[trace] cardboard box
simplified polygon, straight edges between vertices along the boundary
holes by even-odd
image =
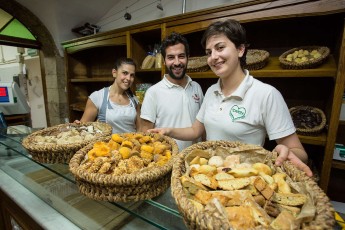
[[[341,144],[335,144],[334,152],[333,157],[333,159],[338,160],[345,161],[345,146]]]

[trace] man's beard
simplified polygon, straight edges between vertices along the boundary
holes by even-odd
[[[169,76],[173,79],[178,80],[182,79],[185,75],[186,71],[186,69],[185,65],[181,65],[183,64],[180,65],[175,67],[179,67],[183,68],[183,70],[181,76],[177,76],[173,73],[172,68],[174,67],[170,66],[170,68],[168,70],[168,72]]]

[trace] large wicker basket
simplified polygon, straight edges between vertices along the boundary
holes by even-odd
[[[188,59],[187,72],[202,72],[206,71],[210,69],[209,65],[207,63],[207,56],[202,56],[198,57],[191,57]]]
[[[304,69],[315,68],[322,64],[326,60],[330,53],[330,51],[328,47],[320,46],[302,46],[304,47],[299,47],[291,49],[285,52],[279,56],[279,59],[281,67],[285,69]],[[313,50],[317,50],[321,55],[320,57],[310,60],[303,62],[297,63],[293,61],[289,61],[286,59],[289,54],[293,54],[295,51],[299,51],[300,50],[307,50],[308,52],[312,52]]]
[[[22,142],[23,147],[31,154],[32,158],[39,162],[44,163],[68,163],[72,156],[80,149],[95,140],[101,137],[111,135],[112,131],[112,127],[108,124],[99,122],[86,122],[81,124],[71,123],[61,124],[37,131],[24,138]],[[59,133],[67,131],[72,128],[79,129],[84,129],[88,127],[88,126],[92,126],[95,132],[94,133],[93,138],[86,140],[76,142],[67,144],[45,143],[37,143],[36,140],[37,137],[53,136],[57,136]]]
[[[232,229],[229,222],[225,220],[224,215],[216,210],[212,213],[203,211],[199,211],[195,205],[193,205],[186,193],[181,181],[180,177],[186,173],[185,156],[187,155],[196,149],[200,149],[204,150],[209,149],[214,149],[218,147],[222,147],[226,149],[233,148],[234,152],[231,154],[236,154],[236,150],[238,147],[249,146],[246,155],[243,155],[244,158],[248,158],[254,154],[258,158],[259,156],[261,160],[267,164],[273,165],[277,154],[266,150],[259,146],[247,145],[239,142],[221,141],[207,141],[195,144],[182,151],[176,159],[173,167],[171,187],[173,197],[174,197],[180,212],[183,216],[186,226],[190,229],[206,229],[210,230],[227,229]],[[332,227],[335,223],[334,218],[334,210],[329,199],[321,189],[312,179],[308,177],[289,162],[284,162],[281,168],[294,182],[303,182],[308,190],[307,190],[315,207],[316,212],[314,218],[308,222],[304,222],[299,226],[303,229],[332,229]],[[268,229],[261,226],[258,226],[254,229]]]
[[[78,167],[80,166],[89,150],[94,146],[90,144],[81,149],[74,155],[69,164],[70,170],[75,177],[78,186],[81,193],[92,199],[114,202],[126,202],[150,199],[159,195],[165,191],[169,187],[171,180],[171,172],[174,159],[178,153],[178,148],[176,142],[170,137],[159,135],[161,139],[162,139],[171,145],[172,158],[167,163],[162,166],[156,166],[148,167],[139,171],[128,174],[116,175],[111,174],[91,173]],[[100,139],[100,141],[107,142],[112,138],[110,137]],[[144,135],[148,136],[158,135],[156,134],[145,133]],[[121,135],[126,135],[127,134],[119,134]]]
[[[304,106],[303,105],[299,106],[291,107],[289,110],[296,128],[296,132],[299,134],[309,136],[313,136],[317,135],[322,132],[325,127],[326,123],[326,117],[324,113],[321,109],[315,107],[309,106]],[[308,128],[308,122],[312,122],[315,123],[314,125],[310,124]],[[309,114],[311,116],[306,116]]]

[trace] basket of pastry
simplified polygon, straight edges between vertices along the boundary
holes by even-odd
[[[68,163],[72,156],[80,149],[95,140],[102,137],[111,135],[112,129],[109,124],[98,122],[87,122],[79,124],[71,123],[62,124],[50,127],[34,132],[23,139],[22,144],[25,149],[31,154],[32,158],[41,163]]]
[[[191,57],[188,59],[187,72],[204,72],[210,69],[208,64],[207,63],[207,56],[201,56],[199,57]]]
[[[81,149],[74,155],[69,164],[70,171],[74,174],[79,190],[83,194],[88,197],[97,200],[101,200],[114,202],[119,201],[125,202],[149,199],[157,196],[164,192],[170,185],[173,160],[178,153],[178,148],[176,142],[169,137],[150,133],[125,133],[121,134],[115,134],[88,145]]]
[[[317,184],[289,162],[284,162],[280,168],[273,165],[278,154],[266,150],[259,146],[227,141],[207,141],[195,144],[182,151],[176,159],[173,167],[171,188],[173,196],[184,219],[186,226],[190,229],[331,229],[334,224],[334,210],[328,198]]]
[[[291,49],[285,52],[279,56],[279,61],[282,68],[287,69],[303,69],[314,68],[320,65],[326,60],[330,53],[330,51],[328,47],[320,46],[306,46],[302,47],[299,47]]]
[[[317,135],[322,132],[322,131],[325,127],[326,123],[326,117],[323,111],[322,110],[315,107],[309,106],[304,106],[303,105],[299,106],[291,107],[289,110],[298,134],[310,136]]]
[[[246,57],[246,63],[245,68],[249,70],[257,70],[262,68],[266,65],[269,58],[269,52],[268,52],[264,50],[252,49],[248,49]]]

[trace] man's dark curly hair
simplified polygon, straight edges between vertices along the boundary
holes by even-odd
[[[182,44],[184,45],[185,49],[186,56],[189,57],[189,45],[186,38],[181,35],[181,34],[174,32],[171,33],[171,34],[162,41],[161,48],[161,53],[164,59],[166,55],[166,49],[170,46],[176,45],[181,43]]]

